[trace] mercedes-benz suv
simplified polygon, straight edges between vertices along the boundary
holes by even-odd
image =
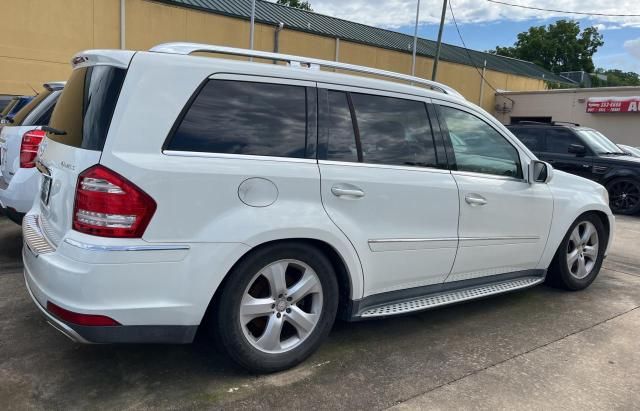
[[[35,302],[51,324],[76,341],[96,343],[189,343],[200,328],[210,331],[235,361],[252,371],[270,372],[291,367],[312,354],[327,336],[336,317],[351,321],[391,317],[531,287],[546,281],[569,290],[583,290],[596,279],[613,235],[614,221],[605,190],[599,184],[561,172],[540,161],[497,120],[445,85],[401,74],[316,59],[190,43],[160,45],[148,52],[86,51],[73,58],[73,72],[56,107],[36,165],[41,174],[39,195],[23,222],[25,279]],[[256,62],[208,57],[207,53],[255,58]],[[373,75],[379,78],[349,75],[345,72]],[[279,61],[287,64],[264,64],[257,61]]]

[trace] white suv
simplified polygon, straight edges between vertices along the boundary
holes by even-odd
[[[311,354],[327,336],[337,315],[351,321],[398,315],[525,288],[548,281],[573,291],[587,287],[597,277],[615,226],[604,187],[593,182],[554,170],[535,156],[491,116],[444,85],[404,75],[314,59],[188,43],[175,43],[154,47],[150,52],[86,51],[73,58],[74,69],[57,106],[36,167],[42,172],[40,195],[23,223],[25,277],[30,293],[51,324],[76,341],[96,343],[189,343],[200,327],[212,331],[233,358],[249,370],[269,372],[293,366]],[[325,71],[320,68],[359,72],[415,83],[411,85]],[[197,52],[250,56],[270,64],[192,55]]]

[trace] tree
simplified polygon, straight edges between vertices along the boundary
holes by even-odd
[[[601,80],[597,77],[592,77],[592,86],[596,87],[609,86],[640,86],[640,75],[634,72],[624,72],[618,69],[612,69],[606,70],[602,68],[598,68],[595,74],[606,76],[606,80]]]
[[[285,5],[291,7],[300,9],[308,11],[313,11],[309,2],[308,1],[294,0],[277,0],[277,4]]]
[[[598,49],[604,44],[602,36],[596,27],[588,27],[581,31],[579,22],[575,21],[559,20],[547,26],[531,27],[528,31],[518,34],[516,42],[513,47],[497,47],[489,52],[495,54],[530,61],[551,71],[557,73],[565,71],[585,71],[591,73],[595,68],[592,58]]]

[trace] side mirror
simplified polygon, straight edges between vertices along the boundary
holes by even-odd
[[[550,182],[553,176],[553,170],[552,166],[548,163],[538,160],[532,160],[529,165],[529,184],[540,183],[546,183]]]
[[[568,153],[577,155],[578,156],[583,156],[586,154],[586,150],[585,146],[578,144],[571,144],[568,148]]]

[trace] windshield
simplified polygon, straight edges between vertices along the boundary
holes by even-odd
[[[601,133],[595,130],[589,129],[578,129],[577,132],[587,143],[592,150],[599,154],[617,154],[624,155],[628,154],[623,151],[614,143]]]

